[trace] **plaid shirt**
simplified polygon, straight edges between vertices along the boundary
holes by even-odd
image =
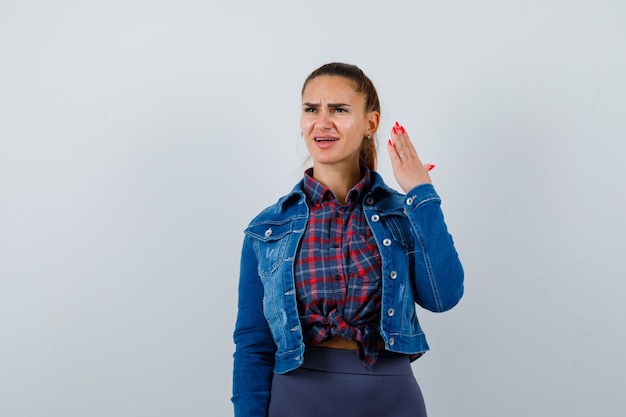
[[[361,202],[365,194],[371,187],[369,171],[348,193],[345,204],[340,205],[331,190],[312,178],[312,168],[304,172],[304,190],[310,210],[310,216],[295,263],[295,278],[299,312],[305,339],[308,344],[318,345],[334,336],[356,341],[359,346],[359,354],[364,366],[369,367],[376,363],[378,356],[378,341],[382,340],[380,336],[381,284],[381,259],[378,248],[361,208]]]

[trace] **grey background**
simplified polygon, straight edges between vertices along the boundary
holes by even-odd
[[[466,270],[467,294],[457,309],[443,315],[420,312],[432,351],[413,365],[432,416],[624,416],[624,280],[626,92],[626,7],[623,1],[315,1],[73,1],[1,0],[0,19],[0,416],[231,416],[230,391],[238,261],[243,228],[253,215],[288,191],[301,175],[307,153],[299,138],[299,91],[306,74],[323,63],[335,60],[357,63],[379,88],[383,109],[380,144],[396,119],[406,126],[424,160],[438,165],[432,174]],[[395,187],[383,145],[379,171]]]

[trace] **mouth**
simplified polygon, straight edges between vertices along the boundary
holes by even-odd
[[[315,141],[319,143],[324,142],[333,142],[339,140],[338,138],[332,137],[314,137]]]

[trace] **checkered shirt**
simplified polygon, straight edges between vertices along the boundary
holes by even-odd
[[[381,289],[381,259],[376,242],[364,216],[361,201],[371,186],[369,170],[361,181],[350,190],[344,204],[340,204],[330,190],[312,177],[312,169],[305,171],[303,188],[310,210],[310,216],[295,263],[295,278],[300,318],[306,343],[316,346],[332,337],[337,336],[356,341],[359,346],[359,354],[363,365],[369,368],[376,363],[378,356],[378,343],[380,339]]]

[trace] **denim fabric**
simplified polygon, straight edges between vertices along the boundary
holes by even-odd
[[[234,336],[236,348],[234,356],[233,397],[236,417],[266,416],[272,377],[273,373],[285,373],[302,365],[305,348],[299,318],[294,280],[294,259],[308,219],[308,207],[299,182],[290,193],[255,217],[246,229],[241,257],[238,313]],[[382,260],[382,298],[381,335],[385,343],[385,349],[394,352],[412,354],[428,351],[428,344],[416,317],[415,303],[430,311],[443,312],[455,306],[463,295],[463,270],[451,236],[447,231],[440,205],[441,200],[431,184],[417,186],[405,196],[386,186],[378,173],[372,172],[372,188],[363,200],[363,210],[378,245]]]

